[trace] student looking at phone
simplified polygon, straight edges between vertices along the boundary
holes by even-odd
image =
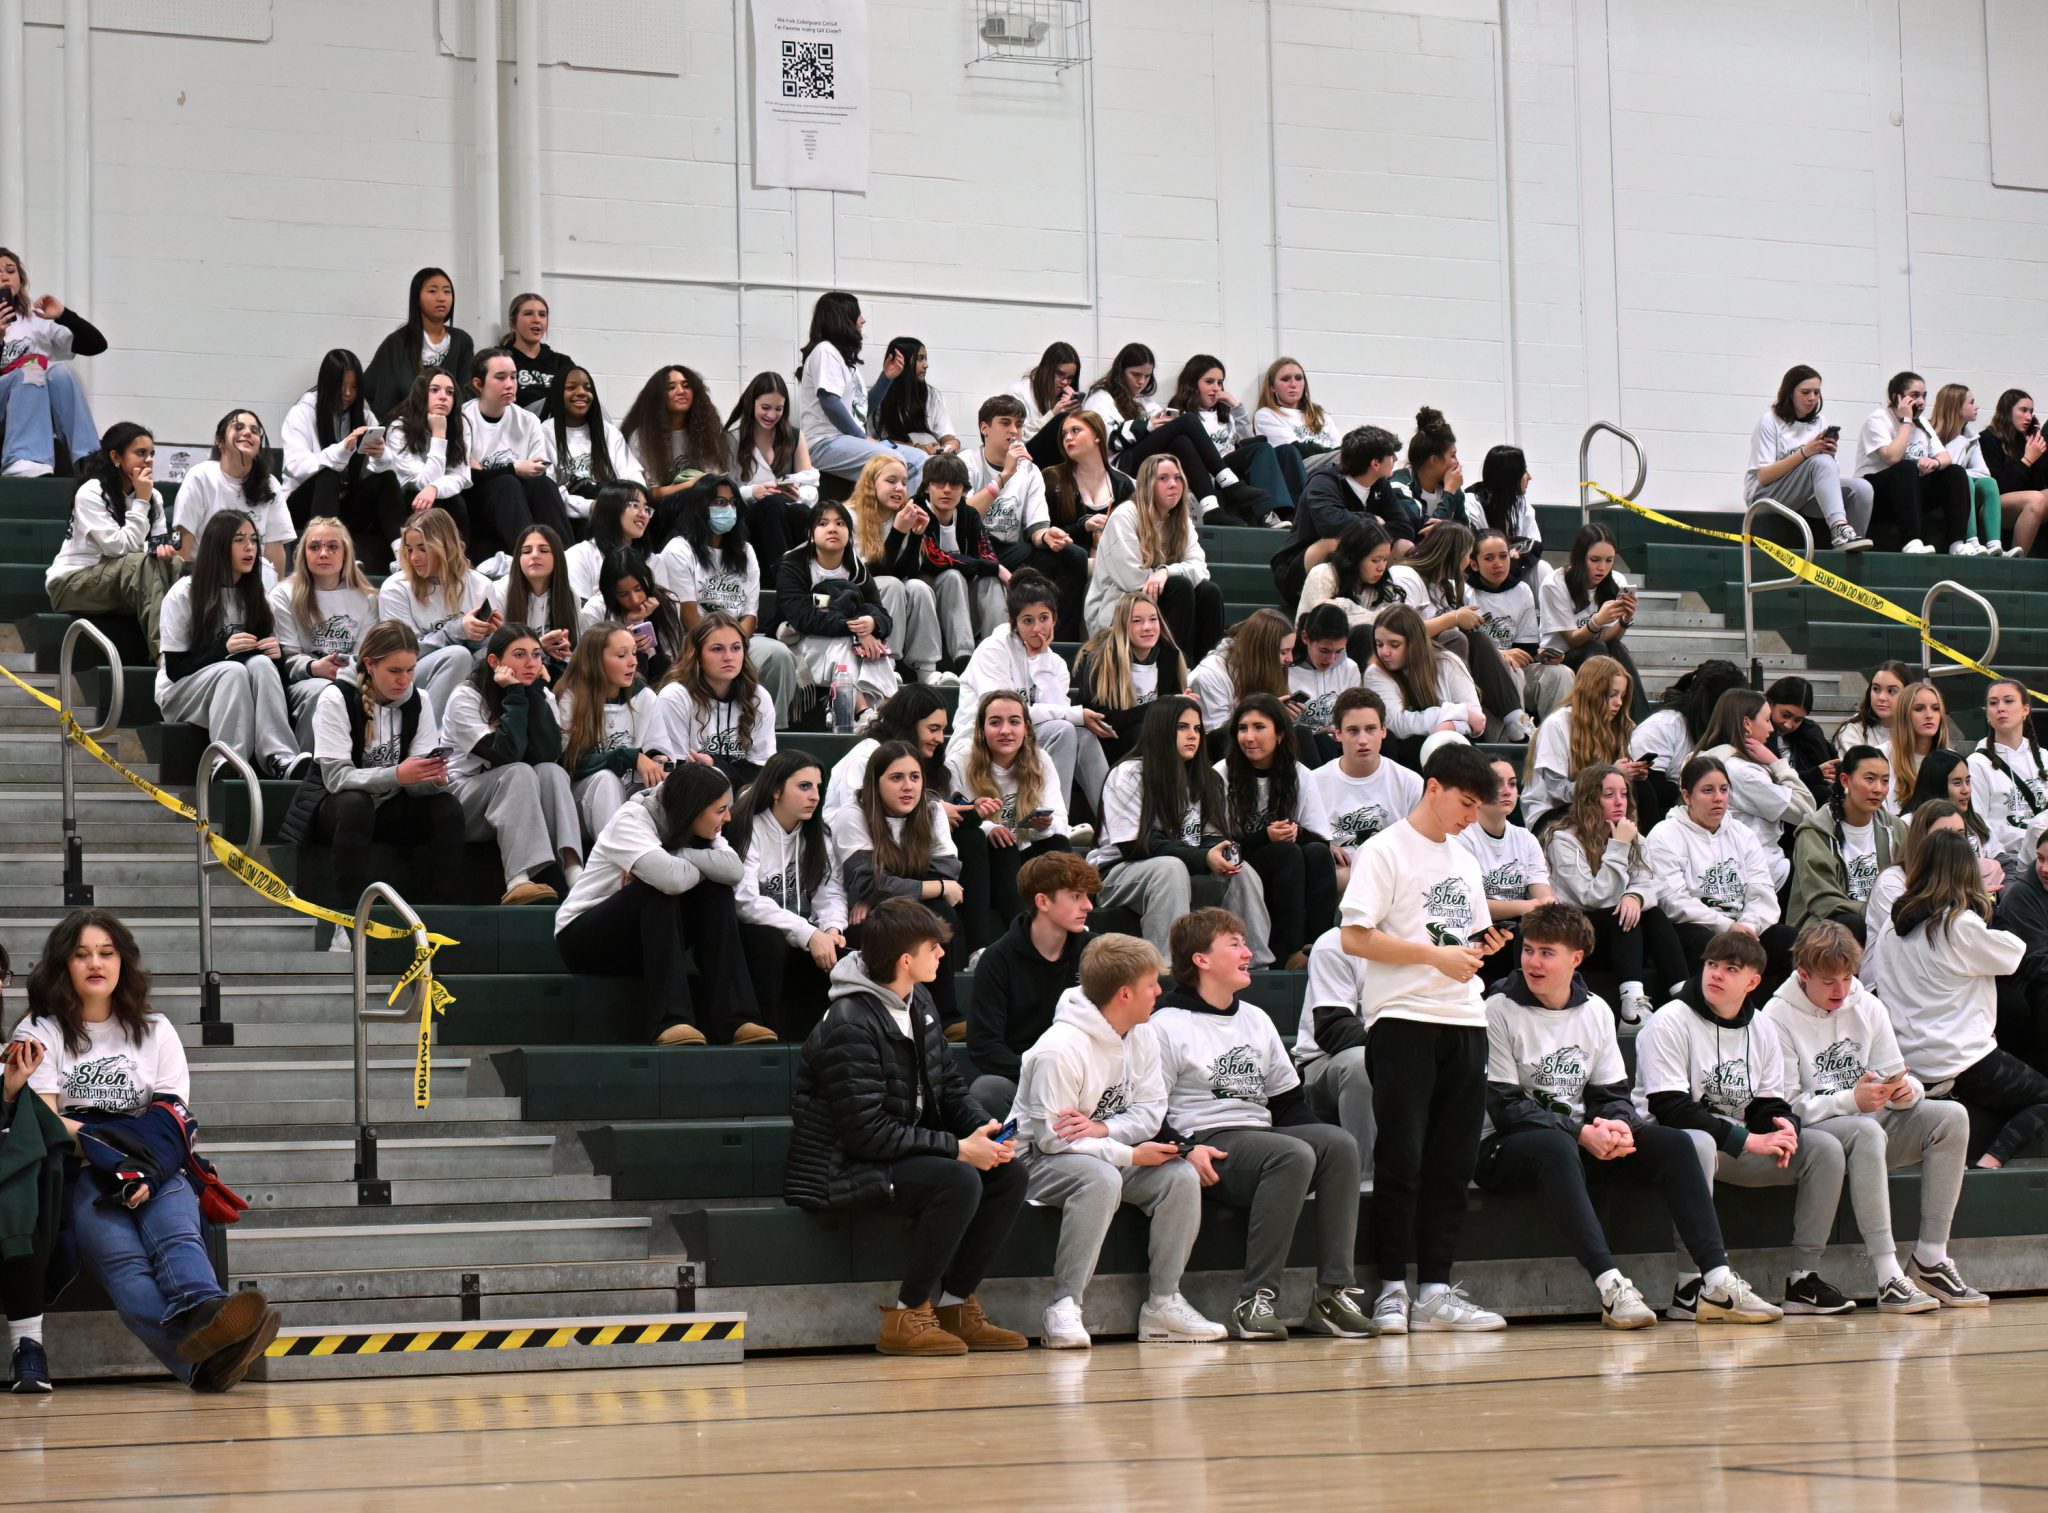
[[[371,565],[382,571],[388,568],[391,504],[397,485],[391,475],[371,467],[388,449],[387,429],[363,400],[361,366],[353,351],[337,348],[324,355],[313,387],[304,392],[287,413],[281,429],[283,457],[282,487],[291,521],[301,532],[315,516],[342,520],[362,542]]]
[[[1630,716],[1640,723],[1650,713],[1641,678],[1623,639],[1635,618],[1638,606],[1637,593],[1617,571],[1618,543],[1612,530],[1601,523],[1588,523],[1575,536],[1565,572],[1550,574],[1539,594],[1542,657],[1576,669],[1589,656],[1606,655],[1620,662],[1632,681]]]
[[[1938,549],[1934,541],[1949,542],[1951,555],[1967,541],[1971,492],[1967,473],[1950,460],[1925,417],[1928,395],[1926,381],[1918,374],[1903,370],[1890,378],[1886,402],[1866,419],[1859,440],[1857,475],[1868,482],[1874,493],[1874,518],[1895,530],[1907,554],[1932,554]]]
[[[1023,435],[1034,462],[1042,469],[1051,469],[1062,461],[1064,419],[1082,409],[1081,368],[1078,352],[1070,343],[1055,340],[1044,349],[1039,361],[1007,392],[1024,406]]]
[[[1822,412],[1822,379],[1816,370],[1803,364],[1788,368],[1781,380],[1776,397],[1754,427],[1744,485],[1745,504],[1766,496],[1795,509],[1817,508],[1828,525],[1830,549],[1861,552],[1873,545],[1867,536],[1873,505],[1872,485],[1862,477],[1843,478],[1838,462],[1840,427],[1829,423]]]

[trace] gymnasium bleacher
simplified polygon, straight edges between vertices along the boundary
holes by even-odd
[[[487,1353],[521,1330],[601,1323],[549,1353],[552,1365],[617,1365],[735,1358],[739,1339],[712,1329],[691,1340],[647,1325],[746,1314],[745,1344],[760,1349],[871,1343],[876,1299],[901,1268],[901,1225],[886,1216],[806,1214],[780,1201],[796,1046],[656,1049],[637,1044],[625,984],[568,975],[554,951],[550,908],[499,908],[493,851],[477,847],[475,903],[421,910],[427,927],[454,938],[434,967],[456,1000],[436,1027],[432,1106],[412,1107],[411,1020],[370,1024],[369,1111],[389,1203],[363,1202],[355,1170],[350,958],[325,952],[326,929],[217,876],[212,885],[219,1020],[203,1024],[192,827],[83,756],[75,764],[84,882],[135,927],[155,979],[155,1004],[182,1027],[208,1151],[253,1207],[217,1252],[233,1279],[262,1285],[288,1329],[254,1379],[465,1369],[451,1350],[294,1349],[301,1337],[455,1330]],[[1740,550],[1606,508],[1644,609],[1628,638],[1651,695],[1706,656],[1743,656]],[[56,720],[12,689],[0,698],[0,813],[7,817],[0,931],[21,977],[64,905]],[[1922,659],[1916,634],[1814,588],[1757,597],[1763,674],[1800,670],[1816,684],[1818,720],[1830,730],[1853,709],[1865,669],[1882,658]],[[49,612],[41,581],[64,529],[70,482],[0,480],[1,663],[37,687],[53,691],[67,617]],[[1912,609],[1944,577],[1993,598],[2000,621],[1998,668],[2048,685],[2048,577],[2033,561],[1820,554],[1817,562]],[[1474,1196],[1463,1249],[1474,1285],[1511,1316],[1584,1309],[1584,1282],[1534,1197]],[[1970,1175],[1955,1222],[1956,1250],[1971,1278],[1991,1291],[2048,1285],[2048,1168],[2029,1162]],[[204,736],[158,719],[136,626],[104,622],[124,660],[121,729],[102,740],[148,780],[191,800]],[[982,1296],[998,1320],[1021,1324],[1041,1307],[1059,1215],[1028,1209]],[[155,1370],[98,1299],[73,1297],[50,1332],[71,1376]],[[1233,619],[1273,599],[1270,531],[1204,527],[1204,544]],[[1189,1300],[1213,1313],[1243,1260],[1243,1213],[1210,1206],[1189,1272]],[[1728,1189],[1719,1202],[1731,1246],[1749,1252],[1786,1238],[1791,1191]],[[1604,1217],[1617,1254],[1665,1257],[1671,1236],[1662,1205],[1610,1197]],[[1111,1308],[1143,1289],[1144,1220],[1125,1209],[1112,1229],[1099,1284]],[[312,897],[324,884],[276,835],[294,784],[269,781],[251,851]],[[1259,973],[1251,993],[1292,1041],[1304,973]],[[1976,655],[1985,643],[1982,611],[1951,595],[1935,614],[1935,633]],[[251,809],[240,779],[220,775],[208,803],[219,830],[242,843]],[[412,953],[409,941],[368,949],[369,1003],[379,1004]],[[80,643],[80,711],[107,709],[110,679],[89,639]],[[1960,726],[1981,734],[1980,678],[1944,680]],[[1538,517],[1554,558],[1580,522],[1577,506],[1543,506]],[[852,738],[785,730],[780,741],[832,762]],[[1892,1178],[1901,1239],[1911,1239],[1917,1172]],[[1632,1272],[1653,1297],[1669,1283],[1668,1263],[1652,1259]],[[1854,1218],[1843,1204],[1834,1240],[1855,1243]]]

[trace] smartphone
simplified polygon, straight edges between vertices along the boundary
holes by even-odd
[[[375,425],[367,427],[359,445],[365,446],[375,443],[380,443],[385,439],[386,429],[385,425]]]
[[[424,759],[445,764],[454,756],[454,749],[446,744],[435,748],[424,754]]]
[[[1822,434],[1824,438],[1830,441],[1835,441],[1839,439],[1841,429],[1840,425],[1831,425],[1825,429]]]
[[[473,617],[481,621],[488,621],[493,613],[488,600],[480,603],[473,612]]]
[[[1003,1125],[995,1137],[995,1143],[1009,1143],[1016,1135],[1019,1124],[1013,1115]]]
[[[1024,825],[1028,828],[1040,828],[1049,823],[1052,816],[1051,808],[1038,808],[1025,817]]]
[[[2036,433],[2040,427],[2040,420],[2039,416],[2032,417],[2025,429],[2025,434],[2030,436]]]
[[[1225,842],[1223,848],[1223,857],[1227,864],[1238,865],[1241,860],[1241,850],[1235,842]]]

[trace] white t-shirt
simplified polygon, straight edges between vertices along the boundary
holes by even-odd
[[[227,509],[249,514],[254,520],[264,545],[290,543],[296,539],[281,483],[273,479],[273,494],[267,502],[253,506],[246,500],[243,481],[226,476],[218,462],[209,460],[194,467],[179,485],[173,524],[189,533],[195,543],[211,517]]]
[[[1539,620],[1535,596],[1526,580],[1501,590],[1475,589],[1468,585],[1466,601],[1482,615],[1482,628],[1499,649],[1504,651],[1516,645],[1536,645],[1539,641]]]
[[[1271,1128],[1270,1098],[1299,1086],[1299,1076],[1270,1018],[1258,1007],[1239,998],[1233,1013],[1223,1014],[1161,1006],[1150,1021],[1159,1049],[1161,1069],[1168,1086],[1168,1124],[1182,1135],[1197,1138],[1220,1128]]]
[[[1649,1095],[1664,1092],[1685,1092],[1718,1116],[1740,1125],[1753,1098],[1782,1096],[1785,1082],[1782,1043],[1774,1027],[1755,1018],[1745,1025],[1706,1019],[1681,999],[1664,1004],[1645,1022],[1637,1037],[1634,1101],[1643,1117],[1650,1117]]]
[[[190,1101],[190,1077],[185,1053],[174,1028],[162,1014],[148,1013],[140,1046],[134,1043],[113,1019],[85,1025],[89,1045],[77,1054],[66,1047],[61,1027],[50,1017],[27,1017],[17,1026],[13,1039],[39,1041],[46,1050],[45,1060],[28,1081],[31,1092],[57,1095],[60,1113],[76,1109],[99,1109],[123,1113],[140,1112],[161,1094]]]
[[[1375,772],[1367,777],[1351,777],[1343,771],[1340,762],[1329,762],[1315,770],[1314,778],[1333,829],[1329,837],[1332,843],[1352,850],[1407,816],[1421,798],[1424,783],[1416,773],[1383,755]]]
[[[1757,471],[1790,455],[1802,447],[1818,432],[1829,425],[1821,411],[1804,420],[1791,422],[1782,421],[1773,408],[1767,407],[1752,433],[1751,453],[1745,475],[1744,502],[1753,502],[1759,493],[1768,492],[1758,484]]]
[[[303,655],[314,660],[331,655],[352,658],[365,633],[379,619],[379,603],[375,590],[357,590],[345,582],[333,590],[313,590],[313,620],[302,625],[293,614],[292,580],[278,582],[268,595],[276,636],[287,658]]]
[[[857,426],[865,433],[868,426],[867,388],[858,370],[848,364],[836,345],[829,341],[820,341],[804,362],[800,382],[799,428],[808,446],[815,448],[843,434],[828,416],[819,400],[819,394],[839,395]]]
[[[1930,431],[1917,422],[1900,422],[1889,408],[1879,406],[1866,418],[1859,437],[1856,476],[1868,477],[1895,465],[1878,455],[1880,449],[1890,444],[1901,429],[1910,429],[1911,433],[1899,461],[1916,461],[1940,450]]]
[[[1405,942],[1441,945],[1477,943],[1490,925],[1483,878],[1476,858],[1455,840],[1427,840],[1405,817],[1372,838],[1353,855],[1351,878],[1340,909],[1340,923],[1383,931]],[[1476,978],[1460,984],[1427,965],[1395,966],[1372,962],[1361,1012],[1370,1024],[1382,1016],[1462,1027],[1484,1028],[1482,986]]]
[[[478,400],[472,399],[464,404],[462,411],[464,431],[472,467],[478,470],[511,466],[535,457],[543,458],[551,471],[555,463],[552,428],[543,426],[533,413],[515,403],[509,405],[495,420],[484,416]]]
[[[1597,1086],[1623,1083],[1627,1075],[1615,1035],[1613,1009],[1597,993],[1561,1010],[1519,1002],[1499,992],[1485,1001],[1488,1039],[1487,1082],[1516,1086],[1554,1108],[1560,1106],[1574,1119],[1586,1118],[1584,1091],[1589,1083]]]
[[[1298,1065],[1305,1066],[1325,1053],[1315,1038],[1314,1011],[1318,1008],[1345,1007],[1358,1014],[1372,964],[1343,952],[1340,927],[1333,927],[1318,937],[1311,947],[1307,963],[1306,986],[1293,1055]]]
[[[1878,875],[1878,858],[1873,824],[1853,826],[1844,822],[1838,828],[1842,844],[1842,857],[1849,896],[1859,902],[1867,900]]]
[[[651,564],[657,584],[677,604],[695,603],[705,613],[721,611],[742,620],[758,614],[760,587],[758,559],[750,542],[745,548],[746,558],[744,569],[738,572],[726,567],[722,551],[715,549],[709,565],[700,560],[691,544],[680,534],[672,538]]]
[[[1001,466],[989,462],[981,445],[965,448],[960,456],[968,470],[970,495],[985,489],[998,489],[990,503],[979,508],[984,528],[990,539],[1009,545],[1028,544],[1031,532],[1051,524],[1042,475],[1037,465],[1027,459],[1019,463],[1006,483],[1001,481]]]
[[[1532,884],[1550,885],[1549,865],[1540,846],[1527,828],[1509,822],[1499,838],[1489,835],[1482,823],[1474,821],[1456,838],[1480,863],[1486,895],[1489,899],[1524,900]]]

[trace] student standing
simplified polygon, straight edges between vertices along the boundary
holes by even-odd
[[[121,421],[108,429],[101,448],[81,463],[82,481],[73,499],[64,540],[45,575],[45,589],[54,611],[83,616],[126,613],[136,618],[153,656],[159,648],[161,603],[186,567],[165,518],[162,499],[153,486],[154,439],[146,427]]]
[[[1662,996],[1680,991],[1688,976],[1686,959],[1673,926],[1660,907],[1640,833],[1632,788],[1626,774],[1610,763],[1596,763],[1578,772],[1570,806],[1551,812],[1543,831],[1553,885],[1560,899],[1579,908],[1594,926],[1595,946],[1588,960],[1615,974],[1619,983],[1619,1019],[1626,1024],[1639,1024],[1656,1005],[1646,981]]]
[[[379,619],[403,622],[415,632],[422,660],[415,676],[437,717],[444,717],[448,700],[474,669],[477,650],[503,621],[490,610],[487,581],[470,566],[452,518],[435,507],[421,513],[406,525],[401,541],[399,570],[386,579],[379,592]]]
[[[1139,468],[1133,497],[1113,510],[1099,540],[1084,609],[1085,622],[1091,631],[1102,629],[1121,595],[1140,592],[1157,604],[1175,643],[1193,663],[1202,660],[1222,637],[1223,603],[1220,588],[1212,581],[1190,510],[1184,477],[1177,461],[1164,457]]]
[[[517,369],[516,403],[544,420],[551,418],[564,376],[576,366],[568,357],[545,344],[550,325],[550,312],[546,299],[538,293],[522,292],[513,297],[508,308],[507,327],[500,344],[512,353]]]
[[[1860,476],[1844,478],[1838,462],[1840,426],[1828,425],[1822,413],[1822,375],[1802,363],[1789,368],[1782,377],[1776,397],[1754,427],[1744,485],[1745,505],[1767,496],[1796,509],[1817,508],[1828,525],[1830,549],[1853,552],[1868,550],[1872,544],[1868,536],[1874,497],[1870,482]]]
[[[1094,866],[1070,852],[1052,851],[1032,858],[1018,870],[1016,888],[1024,903],[1005,934],[981,952],[974,971],[974,990],[967,1015],[966,1047],[978,1074],[970,1087],[975,1100],[998,1116],[1008,1114],[1015,1098],[1023,1058],[1051,1026],[1061,997],[1078,984],[1081,954],[1093,937],[1086,927],[1102,882]]]
[[[181,554],[190,560],[206,522],[222,510],[235,510],[250,516],[259,525],[267,586],[286,573],[286,552],[296,534],[267,457],[267,440],[260,422],[251,410],[231,410],[217,423],[210,460],[194,466],[180,485],[174,519]]]
[[[468,500],[462,496],[471,488],[469,440],[462,418],[456,380],[452,374],[438,370],[423,374],[400,399],[400,404],[388,428],[385,451],[370,466],[394,474],[397,488],[383,492],[384,511],[373,539],[382,542],[401,534],[407,523],[430,509],[439,508],[450,517],[459,537],[466,538],[470,527]]]
[[[1328,833],[1340,888],[1347,886],[1355,854],[1366,842],[1410,812],[1422,796],[1423,784],[1415,772],[1382,754],[1387,732],[1384,704],[1377,693],[1361,688],[1340,693],[1333,707],[1332,722],[1342,749],[1338,759],[1315,770],[1313,778],[1330,825]]]
[[[1481,754],[1464,744],[1445,744],[1423,766],[1424,795],[1409,815],[1359,848],[1340,910],[1343,950],[1370,963],[1361,1013],[1367,1024],[1366,1065],[1374,1092],[1376,1185],[1371,1243],[1381,1280],[1372,1318],[1382,1332],[1495,1330],[1506,1326],[1501,1316],[1480,1306],[1450,1281],[1468,1188],[1476,1160],[1485,1097],[1486,1019],[1477,973],[1485,957],[1504,943],[1505,933],[1489,926],[1483,881],[1476,860],[1455,839],[1495,794],[1495,775]],[[1420,1292],[1411,1308],[1406,1279],[1413,1259]]]
[[[562,540],[574,535],[564,498],[551,476],[555,465],[551,436],[533,413],[517,405],[517,372],[512,354],[501,347],[478,354],[472,376],[473,396],[463,406],[464,431],[468,442],[473,483],[472,540],[513,548],[529,525],[550,526]]]
[[[0,247],[0,418],[4,418],[5,449],[0,452],[0,477],[45,477],[54,471],[56,441],[61,439],[75,464],[93,451],[101,434],[78,382],[64,365],[75,357],[101,355],[109,347],[103,333],[51,293],[30,300],[25,268],[18,254]]]
[[[454,325],[455,293],[451,277],[439,267],[418,269],[410,283],[407,320],[379,344],[364,380],[364,397],[375,413],[388,416],[397,410],[422,375],[437,371],[450,375],[458,384],[466,382],[472,368],[475,349],[470,335]]]
[[[351,535],[340,521],[317,516],[307,526],[296,551],[293,571],[267,595],[281,651],[290,713],[303,749],[310,749],[310,713],[322,689],[336,681],[353,683],[358,649],[370,628],[379,620],[379,597],[358,563]]]
[[[1889,764],[1883,753],[1872,746],[1851,746],[1840,760],[1840,782],[1828,803],[1803,819],[1794,834],[1787,922],[1796,930],[1815,919],[1836,921],[1848,929],[1861,947],[1866,937],[1866,905],[1878,876],[1893,863],[1903,844],[1899,823],[1888,811]]]
[[[373,566],[388,566],[388,522],[392,517],[395,479],[371,466],[388,450],[388,432],[362,398],[361,366],[352,351],[333,348],[323,357],[314,386],[303,393],[288,412],[282,425],[283,487],[290,519],[300,531],[314,517],[339,518],[365,543]]]
[[[634,636],[616,623],[602,622],[582,634],[556,696],[563,738],[562,764],[571,775],[572,788],[586,837],[596,838],[623,804],[637,792],[658,787],[667,772],[670,746],[659,700],[641,677]]]
[[[859,368],[865,321],[856,296],[836,289],[822,294],[813,307],[807,341],[801,350],[798,370],[800,428],[815,468],[850,481],[857,478],[872,458],[885,455],[897,456],[906,466],[909,492],[919,490],[925,454],[914,447],[870,440],[868,392]]]

